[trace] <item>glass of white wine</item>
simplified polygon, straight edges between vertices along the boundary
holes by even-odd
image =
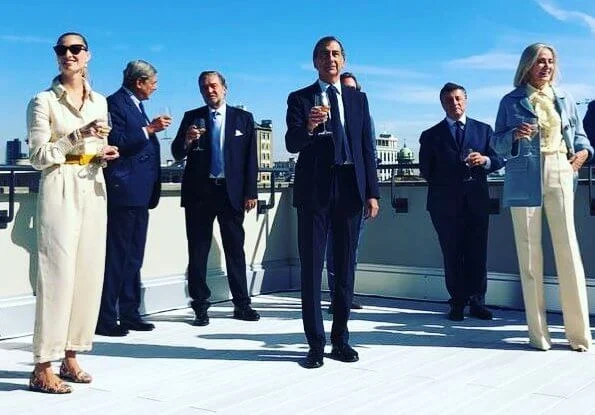
[[[167,118],[171,120],[172,119],[171,110],[169,106],[163,106],[165,107],[161,107],[159,111],[159,116],[162,117]],[[168,134],[168,130],[167,127],[164,131],[164,139],[168,139],[170,138]]]
[[[206,123],[204,118],[197,118],[193,123],[200,135],[193,146],[192,150],[195,151],[201,151],[205,150],[202,148],[200,144],[202,139],[202,137],[206,132]]]
[[[539,131],[538,118],[534,117],[523,117],[522,122],[529,125],[531,129],[530,135],[526,137],[527,151],[524,155],[527,156],[534,156],[532,151],[533,147],[532,139],[537,135]]]
[[[320,92],[320,93],[316,94],[314,98],[315,107],[318,107],[321,111],[327,113],[330,119],[330,104],[328,96],[325,90]],[[326,120],[323,124],[323,130],[318,133],[318,135],[323,135],[325,136],[333,133],[326,129]]]

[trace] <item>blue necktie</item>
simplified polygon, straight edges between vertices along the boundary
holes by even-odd
[[[146,112],[143,104],[142,101],[139,101],[139,107],[141,111],[141,112],[145,119],[148,125],[151,122]]]
[[[335,150],[335,164],[343,164],[346,162],[352,163],[353,161],[344,127],[341,122],[340,113],[338,103],[337,91],[334,85],[330,85],[327,89],[327,94],[329,98],[331,109],[331,123],[333,134],[333,138]]]
[[[459,149],[462,149],[463,145],[463,139],[464,135],[463,124],[461,121],[456,121],[455,124],[455,138]]]
[[[216,111],[211,113],[211,167],[210,172],[214,177],[218,177],[223,171],[223,163],[221,145],[221,122],[220,113]]]

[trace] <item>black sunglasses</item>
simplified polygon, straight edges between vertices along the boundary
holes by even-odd
[[[57,45],[53,47],[53,48],[55,52],[58,56],[64,56],[68,49],[73,55],[77,55],[83,50],[87,51],[87,47],[85,45],[79,44],[68,45],[70,46],[61,45]]]

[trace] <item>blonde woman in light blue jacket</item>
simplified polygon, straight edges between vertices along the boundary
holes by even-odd
[[[566,336],[573,350],[583,352],[588,350],[592,342],[590,330],[585,277],[574,225],[574,190],[578,170],[593,154],[593,150],[583,130],[574,101],[571,96],[553,85],[558,71],[557,53],[552,46],[537,43],[527,47],[523,52],[515,75],[514,84],[516,88],[501,100],[491,145],[499,154],[507,159],[503,203],[511,209],[530,343],[534,347],[541,350],[549,350],[552,344],[547,325],[543,283],[542,210],[547,216],[554,253],[560,289],[560,295]]]

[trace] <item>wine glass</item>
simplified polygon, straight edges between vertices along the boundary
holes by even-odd
[[[521,117],[522,123],[529,124],[531,128],[531,132],[529,136],[523,137],[528,141],[526,142],[527,148],[527,152],[523,156],[533,156],[532,148],[533,149],[532,139],[537,135],[539,131],[538,118],[534,117]]]
[[[162,117],[170,119],[172,118],[171,114],[171,110],[169,106],[163,106],[165,107],[161,107],[159,111],[159,116]],[[164,131],[164,139],[166,139],[170,138],[168,134],[168,130],[167,127]]]
[[[319,110],[325,113],[330,117],[330,102],[326,91],[322,91],[315,95],[315,107],[318,107]],[[326,129],[326,120],[323,124],[323,130],[317,134],[325,136],[333,133]]]
[[[467,148],[463,150],[461,154],[461,158],[465,165],[467,174],[463,181],[467,182],[473,180],[473,176],[471,174],[471,166],[468,160],[469,156],[475,151],[471,148]]]
[[[193,151],[201,151],[205,150],[200,145],[202,135],[206,133],[206,123],[204,118],[197,118],[193,123],[193,124],[198,130],[200,135],[193,145],[192,148]]]

